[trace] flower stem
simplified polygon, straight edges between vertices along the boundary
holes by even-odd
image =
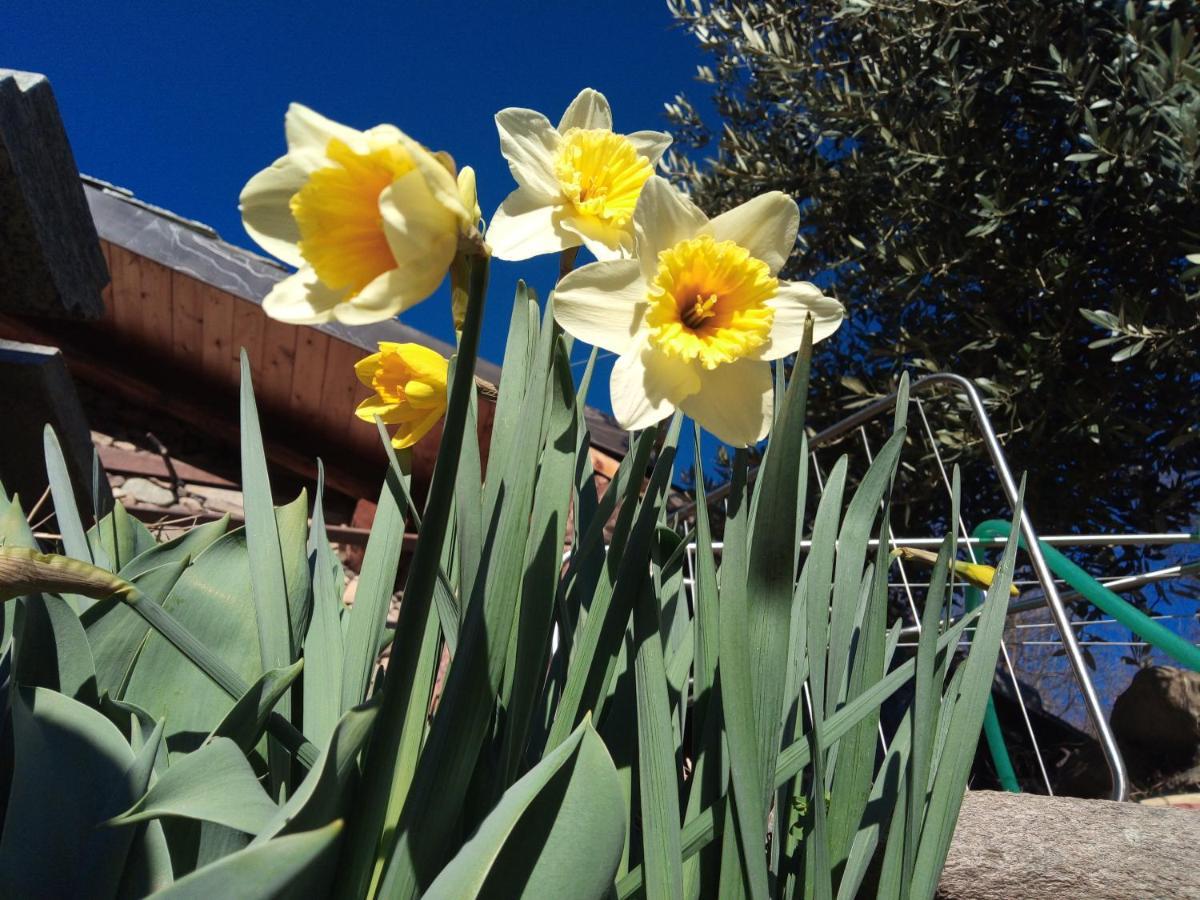
[[[409,785],[397,782],[398,756],[404,738],[415,728],[423,729],[429,697],[413,694],[419,676],[416,670],[427,622],[452,503],[479,342],[488,275],[488,258],[474,255],[466,260],[469,271],[467,305],[449,397],[441,444],[434,469],[423,520],[405,586],[382,693],[381,706],[367,752],[361,781],[352,805],[336,889],[337,896],[359,898],[367,896],[373,879],[391,853],[394,832]]]

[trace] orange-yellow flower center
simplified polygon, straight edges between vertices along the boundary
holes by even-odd
[[[766,264],[732,241],[717,241],[706,235],[680,242],[659,253],[657,271],[649,286],[646,321],[651,330],[651,341],[661,352],[688,361],[697,360],[708,370],[747,355],[767,341],[775,313],[767,304],[777,291],[778,283]]]
[[[397,179],[413,170],[414,166],[405,148],[397,142],[382,143],[361,154],[339,139],[331,139],[325,151],[331,164],[312,173],[304,185],[290,200],[290,208],[301,235],[299,250],[326,287],[356,294],[377,277],[395,267],[396,263],[385,235],[379,205],[380,194]]]
[[[578,214],[592,218],[609,227],[626,228],[630,223],[641,189],[652,173],[652,166],[646,158],[638,154],[628,138],[605,129],[589,129],[571,128],[564,135],[554,161],[555,174],[565,196],[573,205]]]
[[[379,354],[379,364],[371,379],[371,386],[383,402],[397,405],[406,404],[416,409],[427,410],[445,405],[447,363],[433,351],[419,352],[414,345],[399,345],[399,349],[389,349]]]

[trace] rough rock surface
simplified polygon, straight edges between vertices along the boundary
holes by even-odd
[[[39,74],[0,69],[0,285],[0,307],[7,312],[25,312],[43,315],[97,318],[103,313],[101,290],[110,279],[71,149],[49,82]]]
[[[1194,900],[1200,896],[1200,867],[1197,863],[1197,849],[1200,845],[1200,812],[1107,801],[979,791],[966,796],[937,896],[943,900],[1039,900],[1115,900],[1119,898],[1156,898],[1160,900]]]
[[[1200,673],[1168,666],[1155,666],[1138,670],[1128,687],[1115,701],[1111,715],[1111,723],[1133,780],[1138,786],[1149,787],[1157,783],[1166,783],[1176,787],[1190,782],[1177,778],[1200,763]]]

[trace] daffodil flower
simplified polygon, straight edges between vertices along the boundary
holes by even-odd
[[[572,101],[555,129],[544,115],[529,109],[511,108],[500,111],[495,118],[503,154],[519,187],[504,200],[489,224],[487,239],[496,258],[520,260],[585,245],[599,259],[626,257],[633,248],[632,219],[640,192],[672,139],[664,132],[642,131],[624,135],[612,132],[612,113],[607,99],[595,90],[585,89]]]
[[[460,235],[473,228],[472,213],[461,200],[452,162],[444,153],[435,155],[392,125],[380,125],[363,132],[332,121],[299,104],[290,105],[285,120],[288,153],[251,178],[239,197],[246,232],[265,250],[299,270],[277,284],[263,301],[264,310],[275,319],[300,324],[336,320],[349,324],[364,324],[389,319],[435,292],[455,255]]]
[[[617,354],[610,385],[612,407],[620,424],[628,430],[644,429],[680,409],[721,440],[737,446],[749,446],[765,437],[773,419],[773,381],[769,362],[797,351],[802,341],[807,316],[814,317],[814,342],[830,336],[842,323],[843,306],[809,283],[781,281],[777,276],[795,243],[800,217],[795,201],[780,192],[766,193],[712,220],[662,178],[654,177],[644,186],[635,213],[636,259],[601,261],[578,268],[560,281],[554,293],[554,316],[563,329],[577,338]]]
[[[355,367],[356,375],[363,384],[374,391],[374,395],[361,402],[356,410],[356,416],[370,422],[378,415],[385,424],[397,426],[391,443],[398,449],[410,448],[429,432],[444,415],[447,403],[447,360],[433,349],[414,343],[379,342],[379,352],[360,360]]]

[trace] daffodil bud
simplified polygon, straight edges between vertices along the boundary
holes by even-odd
[[[379,342],[379,352],[362,359],[355,367],[356,375],[363,384],[374,391],[374,395],[360,402],[355,415],[371,423],[378,416],[385,424],[397,426],[392,439],[392,445],[398,449],[410,448],[429,432],[444,415],[447,403],[448,361],[433,349],[414,343]]]
[[[466,166],[458,173],[457,180],[459,199],[463,207],[469,213],[471,226],[477,227],[482,217],[477,195],[476,176],[472,167]]]

